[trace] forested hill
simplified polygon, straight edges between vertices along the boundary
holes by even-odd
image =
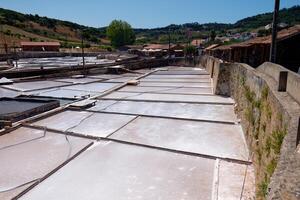
[[[241,31],[246,30],[256,29],[271,23],[273,18],[273,14],[274,13],[271,12],[267,13],[261,14],[254,16],[245,18],[236,22],[236,23],[232,24],[216,23],[212,23],[200,24],[196,22],[194,23],[186,23],[181,25],[177,25],[173,24],[166,27],[150,29],[136,29],[136,32],[140,33],[145,31],[150,32],[152,31],[157,32],[161,32],[171,30],[190,29],[196,31],[208,31],[213,29],[214,30],[218,31],[231,29],[235,29],[237,28],[241,30]],[[279,16],[280,14],[280,22],[283,22],[291,26],[300,23],[300,5],[289,8],[285,8],[281,10],[280,11]]]
[[[167,26],[167,27],[151,29],[134,29],[140,39],[138,42],[140,43],[144,43],[156,41],[163,43],[166,43],[168,40],[168,34],[171,30],[172,36],[172,41],[181,42],[185,40],[186,36],[186,31],[189,30],[192,32],[192,38],[207,38],[209,35],[211,30],[213,30],[219,35],[223,35],[226,31],[235,32],[240,32],[251,31],[256,30],[265,26],[272,23],[273,13],[269,13],[261,14],[251,17],[240,20],[233,24],[216,23],[212,23],[200,24],[196,22],[194,23],[188,23],[180,25],[175,25],[175,24]],[[295,6],[290,8],[280,10],[280,22],[283,22],[290,26],[292,26],[296,24],[300,24],[300,6]]]
[[[42,17],[38,15],[24,14],[10,10],[0,8],[0,30],[5,36],[6,42],[11,43],[19,42],[23,40],[28,41],[60,41],[65,43],[80,42],[81,34],[83,31],[84,38],[94,44],[98,44],[105,41],[106,34],[106,27],[98,28],[84,26],[72,22],[49,18],[47,17]],[[233,24],[215,23],[208,23],[204,24],[194,23],[189,23],[178,25],[173,24],[166,27],[149,29],[134,29],[138,39],[140,38],[142,43],[145,42],[163,42],[167,37],[168,32],[171,30],[175,40],[181,42],[184,38],[185,33],[188,29],[193,33],[193,37],[197,38],[202,37],[206,37],[209,33],[209,31],[214,30],[217,32],[223,32],[228,30],[232,30],[240,32],[247,31],[261,27],[271,23],[272,21],[272,13],[266,13],[240,20]],[[300,6],[295,6],[290,8],[280,10],[280,21],[286,23],[289,25],[300,24]],[[1,38],[0,41],[2,43]]]
[[[264,26],[272,22],[273,17],[273,13],[264,13],[266,14],[261,14],[251,17],[246,18],[238,21],[234,24],[232,25],[236,28],[251,29],[255,29],[259,27]],[[281,10],[280,11],[279,16],[280,22],[286,23],[291,26],[300,23],[300,7],[299,5],[287,9],[285,8]]]

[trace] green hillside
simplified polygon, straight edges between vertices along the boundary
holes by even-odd
[[[21,41],[60,41],[64,46],[68,47],[74,43],[79,44],[82,36],[92,45],[97,45],[110,42],[106,38],[106,27],[99,28],[89,27],[66,21],[44,17],[38,15],[24,14],[10,10],[0,8],[0,31],[4,37],[0,38],[0,41],[3,45],[4,39],[7,44],[17,43]],[[134,29],[137,39],[136,43],[141,44],[152,42],[163,43],[168,42],[168,33],[171,32],[172,41],[176,43],[188,42],[186,41],[187,29],[192,38],[208,38],[212,29],[219,35],[225,34],[227,31],[234,32],[239,32],[255,30],[272,22],[272,13],[266,13],[250,17],[240,20],[233,24],[213,23],[200,24],[196,22],[179,25],[173,24],[166,27],[147,29]],[[280,21],[285,23],[291,26],[295,24],[300,24],[300,6],[280,10]]]
[[[85,40],[95,44],[99,43],[101,38],[105,38],[105,31],[101,31],[100,29],[89,27],[66,21],[59,20],[46,17],[42,17],[38,15],[24,14],[9,10],[0,8],[0,24],[3,26],[0,26],[0,30],[5,36],[7,43],[18,42],[22,40],[29,41],[53,41],[70,42],[79,43],[83,34]]]
[[[210,31],[213,30],[218,34],[223,34],[228,31],[233,32],[239,32],[250,31],[255,30],[271,23],[273,18],[273,13],[270,12],[250,17],[240,20],[233,24],[211,23],[204,24],[194,23],[188,23],[180,25],[170,25],[166,27],[161,28],[149,29],[136,29],[137,36],[143,39],[140,41],[154,41],[167,42],[168,38],[168,33],[171,32],[173,41],[183,41],[186,37],[186,29],[190,30],[192,33],[192,38],[205,38],[209,37]],[[282,9],[279,14],[280,18],[280,22],[284,22],[290,26],[292,26],[296,24],[300,24],[300,6],[294,6],[294,7]]]

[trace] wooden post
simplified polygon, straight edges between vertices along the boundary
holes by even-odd
[[[286,71],[281,71],[279,74],[278,87],[278,91],[281,92],[286,92],[287,84],[288,72]]]
[[[169,27],[168,34],[168,57],[170,60],[171,56],[171,38],[170,33],[170,29]]]
[[[299,144],[300,142],[300,118],[299,116],[298,125],[297,135],[296,142],[296,148]]]
[[[272,40],[270,50],[270,56],[269,61],[275,63],[276,63],[276,58],[277,42],[277,29],[278,19],[280,4],[280,0],[275,0],[275,6],[273,15],[272,32]]]
[[[212,78],[214,77],[214,73],[215,61],[212,61],[211,75],[211,79]]]

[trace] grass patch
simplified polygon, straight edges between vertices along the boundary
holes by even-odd
[[[255,130],[254,135],[255,140],[258,140],[259,136],[259,131],[257,130]]]
[[[255,93],[253,91],[252,92],[248,86],[244,86],[245,92],[245,96],[248,101],[248,102],[252,103],[254,101],[255,97]]]
[[[262,92],[261,96],[262,94],[262,99],[265,100],[267,100],[269,93],[269,89],[266,87],[264,87],[262,91]]]
[[[281,124],[283,121],[283,117],[282,113],[279,113],[277,116],[277,118],[280,122]]]
[[[269,176],[271,177],[274,172],[277,165],[277,160],[276,160],[273,158],[270,162],[270,164],[269,162],[266,169]]]
[[[266,123],[264,123],[263,122],[262,127],[263,132],[266,132]]]
[[[262,155],[262,151],[261,153],[260,149],[256,149],[256,153],[258,161],[259,161],[259,166],[261,163]]]
[[[269,103],[265,106],[265,109],[268,121],[269,120],[271,120],[272,116],[272,109]]]
[[[251,106],[247,107],[247,108],[245,112],[245,117],[248,122],[253,125],[254,125],[255,120],[254,119],[252,106]]]
[[[258,100],[253,102],[254,107],[258,108],[259,110],[261,107],[261,100]]]
[[[266,140],[265,149],[267,155],[268,157],[271,151],[272,145],[272,141],[271,137],[268,137]]]
[[[243,87],[244,86],[246,81],[244,76],[242,77],[240,77],[240,83]]]
[[[285,136],[287,132],[286,129],[278,129],[272,132],[272,144],[271,146],[275,154],[279,155],[280,153],[281,147]]]
[[[266,197],[268,193],[268,188],[269,182],[266,178],[265,180],[258,184],[258,188],[257,195],[260,197],[266,198],[264,197]]]

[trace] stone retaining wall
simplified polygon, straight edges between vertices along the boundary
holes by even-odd
[[[65,57],[67,56],[78,57],[82,56],[82,53],[74,53],[56,52],[18,52],[17,56],[18,56],[19,59],[24,58],[41,58],[58,57]],[[9,59],[13,59],[15,58],[15,54],[0,54],[0,61],[5,61]],[[104,54],[102,52],[98,53],[96,52],[92,52],[90,53],[85,53],[85,56],[89,57],[90,56],[96,56],[100,54]]]
[[[278,83],[279,70],[287,70],[271,63],[266,63],[261,66],[257,70],[245,64],[237,63],[224,63],[218,59],[211,57],[203,56],[200,62],[212,75],[214,82],[214,92],[219,95],[232,96],[236,102],[236,112],[241,120],[242,125],[248,145],[252,154],[252,158],[256,171],[256,187],[257,199],[300,199],[300,145],[297,149],[297,135],[299,131],[299,125],[300,107],[298,101],[300,91],[299,84],[299,75],[289,72],[287,83],[287,92],[278,92]]]
[[[128,69],[133,70],[147,68],[152,68],[164,66],[167,66],[169,61],[168,59],[144,59],[142,60],[137,60],[123,61],[112,63],[101,64],[91,65],[86,65],[84,69],[82,66],[74,66],[62,67],[42,69],[31,69],[19,71],[6,71],[0,72],[0,79],[1,77],[12,78],[17,78],[37,76],[42,76],[40,77],[57,75],[64,76],[69,74],[76,75],[74,74],[99,73],[107,73],[107,68],[113,66],[119,65],[123,65]]]
[[[128,62],[123,64],[127,69],[134,70],[142,69],[147,68],[154,68],[158,67],[167,66],[169,62],[168,59],[143,59],[145,60],[140,60],[132,62]]]

